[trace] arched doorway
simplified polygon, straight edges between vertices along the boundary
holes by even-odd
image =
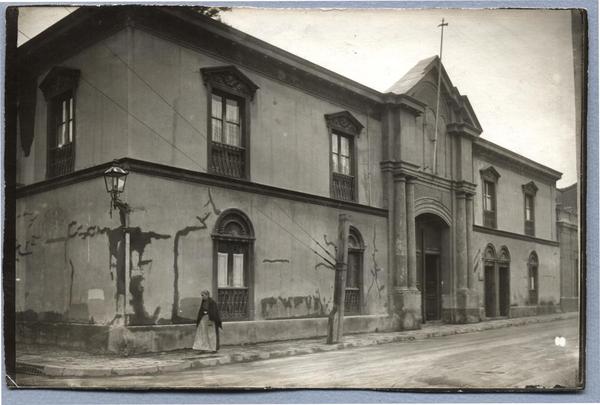
[[[450,285],[449,272],[445,270],[449,261],[447,246],[449,242],[449,227],[441,218],[433,214],[427,213],[416,216],[415,221],[416,230],[417,280],[417,288],[421,291],[422,301],[422,312],[423,322],[442,320],[442,295],[449,293],[448,289]]]
[[[489,243],[484,252],[484,272],[485,316],[489,318],[504,317],[510,315],[510,253],[504,245],[500,250],[500,252],[497,256],[494,246]]]
[[[251,222],[243,212],[233,209],[224,211],[217,221],[212,235],[214,248],[213,273],[213,290],[216,290],[216,298],[222,320],[249,320],[252,309],[253,295],[252,289],[253,281],[253,255],[254,231]]]

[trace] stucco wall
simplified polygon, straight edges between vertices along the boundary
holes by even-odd
[[[529,176],[524,172],[511,167],[510,162],[504,162],[484,160],[481,156],[475,155],[473,161],[474,182],[478,185],[474,199],[474,224],[483,226],[483,206],[481,170],[493,166],[501,176],[498,180],[496,191],[497,201],[497,229],[520,234],[524,234],[524,197],[522,186],[533,180],[538,189],[535,198],[535,237],[550,240],[556,240],[555,221],[556,216],[554,199],[555,195],[555,184],[548,181],[543,181],[536,176]]]
[[[513,239],[501,236],[478,232],[474,232],[473,237],[476,272],[475,279],[475,284],[480,296],[480,306],[484,307],[484,270],[483,253],[490,242],[498,255],[503,245],[507,248],[510,254],[510,306],[528,306],[528,269],[527,265],[530,254],[535,251],[539,259],[538,274],[538,304],[549,304],[558,305],[560,301],[560,252],[559,247],[539,243]]]
[[[128,105],[127,66],[113,55],[117,54],[127,62],[127,33],[123,31],[85,49],[73,57],[55,65],[81,70],[81,76],[75,95],[75,171],[125,156],[127,152],[127,134],[129,119],[126,112]],[[26,157],[20,147],[17,153],[17,183],[28,184],[46,180],[47,145],[47,104],[43,94],[38,86],[36,101],[35,125],[33,142],[29,156]],[[49,70],[38,76],[38,85],[42,82]]]
[[[417,117],[412,116],[408,113],[403,113],[400,120],[402,127],[401,141],[402,147],[402,160],[418,165],[423,171],[431,173],[433,169],[433,162],[435,131],[436,79],[431,72],[408,94],[416,99],[427,104],[424,114]],[[449,110],[442,96],[440,103],[440,114],[438,118],[437,151],[437,174],[441,177],[452,178],[452,138],[447,135],[446,127],[451,119]]]
[[[331,308],[333,293],[333,271],[318,264],[324,262],[307,247],[319,250],[309,235],[325,246],[325,234],[329,242],[337,239],[338,214],[343,211],[318,205],[303,203],[266,196],[174,181],[160,180],[155,177],[133,174],[129,191],[133,197],[131,204],[140,208],[131,214],[131,225],[143,224],[145,230],[167,235],[171,238],[154,242],[146,247],[143,259],[152,260],[151,267],[141,268],[145,279],[144,303],[149,314],[153,313],[157,307],[161,308],[161,318],[170,318],[175,288],[179,290],[180,302],[180,316],[186,318],[195,316],[195,305],[185,306],[184,302],[194,303],[203,288],[211,289],[213,273],[213,241],[211,234],[220,212],[232,208],[239,209],[249,217],[255,231],[254,254],[254,305],[255,319],[266,319],[326,315]],[[387,234],[386,218],[353,212],[351,223],[360,231],[366,246],[363,258],[364,312],[370,314],[385,313],[386,292],[385,288],[387,248],[385,238]],[[177,287],[173,285],[173,271],[178,272],[179,280]],[[174,253],[179,257],[175,268]]]
[[[326,316],[332,308],[334,271],[318,264],[323,261],[308,248],[319,250],[308,234],[325,246],[326,240],[336,242],[339,210],[319,205],[159,178],[133,172],[129,175],[125,199],[131,206],[131,291],[128,310],[139,324],[171,323],[174,302],[178,303],[177,318],[195,319],[201,289],[213,289],[213,229],[219,213],[229,208],[238,208],[249,217],[255,232],[253,272],[254,276],[254,319],[269,319]],[[109,217],[109,201],[101,178],[18,199],[17,241],[20,245],[17,267],[18,312],[34,311],[38,319],[84,322],[106,323],[112,320],[117,312],[118,256],[119,227],[118,212]],[[386,218],[351,211],[352,225],[361,233],[365,246],[363,257],[363,314],[386,314],[387,274]],[[53,312],[50,317],[41,316],[45,312]]]
[[[131,110],[166,139],[161,139],[139,124],[132,125],[129,153],[131,157],[206,172],[207,158],[207,91],[200,72],[201,68],[228,65],[232,63],[167,41],[136,29],[133,33],[133,66],[146,83],[131,76]],[[238,66],[259,88],[250,104],[251,125],[250,136],[251,181],[258,183],[330,197],[329,136],[324,115],[348,109],[344,106],[338,105]],[[381,124],[361,111],[349,110],[365,127],[357,140],[359,203],[381,207],[382,197],[379,165],[381,150]],[[147,83],[180,112],[180,116],[150,89]]]
[[[39,320],[104,323],[111,321],[115,315],[117,306],[116,297],[118,275],[116,260],[118,256],[119,224],[118,214],[113,211],[113,217],[109,217],[109,201],[102,178],[57,189],[17,200],[16,250],[16,275],[17,313],[28,312]]]
[[[199,171],[207,171],[207,92],[200,72],[201,68],[228,65],[232,63],[174,43],[137,29],[127,29],[90,47],[58,65],[81,70],[82,79],[76,93],[76,147],[75,170],[127,156],[143,160]],[[263,184],[330,197],[330,139],[324,115],[349,109],[283,83],[239,67],[260,88],[250,105],[251,125],[250,131],[251,181]],[[381,207],[382,201],[380,162],[381,158],[381,122],[362,111],[349,110],[365,127],[356,141],[358,203]],[[46,102],[38,89],[34,144],[29,158],[19,154],[19,184],[29,184],[46,179]],[[37,79],[43,81],[44,74]]]

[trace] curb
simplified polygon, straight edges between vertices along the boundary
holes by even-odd
[[[579,313],[566,313],[540,318],[514,318],[493,322],[481,322],[474,324],[466,324],[457,328],[448,327],[441,330],[420,330],[400,332],[390,332],[398,335],[392,336],[388,333],[384,336],[352,342],[345,342],[332,345],[321,343],[311,347],[292,348],[285,350],[243,352],[223,355],[217,358],[211,358],[188,360],[167,360],[169,364],[133,367],[95,368],[43,365],[17,361],[16,367],[17,372],[52,377],[78,377],[138,376],[174,372],[237,363],[241,363],[280,358],[335,351],[351,348],[365,347],[393,343],[413,341],[490,330],[570,319],[578,317]]]

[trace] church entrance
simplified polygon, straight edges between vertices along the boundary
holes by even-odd
[[[444,286],[444,279],[447,273],[445,263],[447,263],[444,248],[447,237],[447,225],[437,216],[430,214],[424,214],[417,216],[415,221],[417,242],[417,288],[421,291],[422,301],[422,312],[423,322],[434,321],[438,321],[442,319],[442,297]]]

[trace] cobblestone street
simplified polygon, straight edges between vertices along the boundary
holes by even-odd
[[[478,388],[573,387],[577,385],[579,353],[577,318],[438,337],[421,340],[414,340],[288,357],[172,372],[158,373],[153,375],[76,378],[36,376],[19,374],[18,385],[32,385],[52,387],[177,388],[262,388],[335,387],[358,388]],[[565,346],[555,345],[555,337],[565,337]]]

